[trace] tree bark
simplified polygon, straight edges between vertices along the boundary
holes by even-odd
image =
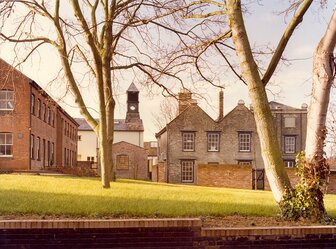
[[[306,159],[309,161],[316,160],[318,161],[323,159],[324,154],[324,150],[323,150],[326,132],[326,119],[329,102],[330,91],[334,78],[334,60],[333,53],[336,42],[336,12],[334,12],[325,34],[319,43],[314,54],[313,65],[313,78],[312,95],[308,113],[307,124],[306,154]]]
[[[334,78],[335,69],[333,52],[336,44],[336,12],[334,12],[326,31],[319,43],[315,51],[313,62],[313,78],[312,95],[307,118],[307,131],[305,157],[303,174],[305,187],[306,185],[309,192],[308,193],[312,196],[313,204],[312,202],[313,209],[312,211],[314,218],[319,219],[325,217],[326,211],[324,206],[323,193],[327,184],[327,180],[329,172],[329,166],[326,161],[324,150],[324,144],[327,132],[326,127],[326,120],[330,95],[330,91]]]
[[[236,0],[228,0],[227,3],[229,23],[232,33],[232,37],[240,64],[241,72],[243,77],[247,84],[250,98],[252,102],[257,129],[260,140],[263,160],[265,165],[265,171],[274,197],[276,202],[279,203],[286,189],[291,187],[288,176],[285,170],[277,137],[276,129],[272,114],[269,105],[265,87],[259,74],[257,66],[253,57],[251,48],[248,40],[241,9],[241,2]]]

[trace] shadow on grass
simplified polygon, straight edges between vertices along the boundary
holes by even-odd
[[[209,216],[221,216],[237,214],[246,215],[276,215],[277,211],[277,207],[263,204],[263,203],[252,204],[240,203],[218,203],[202,201],[176,201],[161,199],[137,198],[97,196],[92,196],[68,194],[20,191],[18,190],[2,190],[0,193],[0,215],[49,215],[75,217],[86,217],[90,218],[105,217],[118,217],[122,216],[135,217],[186,217]]]

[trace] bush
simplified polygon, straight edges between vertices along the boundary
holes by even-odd
[[[324,217],[326,213],[323,201],[324,190],[327,184],[327,178],[330,171],[325,159],[315,164],[308,163],[305,159],[305,155],[301,151],[297,156],[296,160],[297,174],[299,178],[299,182],[294,189],[287,189],[280,203],[280,207],[282,214],[285,218],[294,219],[296,220],[300,218],[309,219],[320,220]]]

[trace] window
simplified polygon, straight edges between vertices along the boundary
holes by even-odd
[[[116,164],[118,165],[116,165],[118,170],[128,170],[129,168],[129,157],[126,155],[117,155],[116,160]]]
[[[64,135],[66,136],[67,123],[68,122],[64,121]]]
[[[43,103],[42,112],[42,117],[43,121],[46,121],[46,105],[47,104]]]
[[[80,135],[78,135],[78,141],[82,141],[82,136]]]
[[[50,117],[51,119],[50,111],[50,107],[48,107],[47,110],[47,123],[50,124]]]
[[[238,165],[252,165],[252,161],[250,160],[238,160]]]
[[[194,161],[190,160],[181,160],[181,177],[182,183],[190,183],[194,182]]]
[[[296,127],[295,122],[296,121],[295,117],[285,117],[285,128],[294,128]]]
[[[241,132],[238,134],[239,140],[239,151],[242,152],[250,152],[251,150],[251,134],[246,132]]]
[[[67,164],[67,150],[68,149],[64,148],[64,166],[68,165]]]
[[[47,141],[47,160],[48,158],[47,163],[48,161],[47,166],[50,166],[51,156],[51,150],[50,141]]]
[[[157,141],[151,141],[150,143],[150,147],[153,148],[157,148],[158,146],[158,145]]]
[[[195,151],[195,133],[193,132],[183,132],[182,135],[183,143],[182,145],[183,151]]]
[[[31,159],[34,159],[34,154],[35,148],[34,147],[35,141],[34,136],[35,135],[31,134],[30,147],[30,155]]]
[[[51,124],[54,128],[55,120],[55,114],[52,110],[51,112]]]
[[[36,158],[37,160],[41,160],[40,155],[40,137],[37,137],[36,146]]]
[[[285,167],[292,168],[296,167],[295,166],[295,160],[284,160]]]
[[[14,92],[10,90],[1,90],[0,93],[0,110],[13,110],[14,108]]]
[[[39,98],[37,101],[37,114],[38,118],[41,118],[41,101]]]
[[[0,133],[0,157],[12,157],[13,155],[13,140],[12,133]]]
[[[31,96],[31,114],[35,115],[35,96],[33,93]]]
[[[50,166],[53,166],[54,162],[54,154],[55,146],[53,142],[51,144],[51,155],[50,162]]]
[[[208,147],[208,151],[215,152],[219,151],[219,141],[220,135],[219,133],[215,133],[211,132],[213,133],[208,133],[207,135]]]
[[[46,156],[45,158],[46,154],[46,141],[44,138],[42,141],[43,151],[42,149],[43,153],[43,166],[45,166],[45,162]]]
[[[294,136],[285,136],[284,145],[285,149],[285,153],[289,153],[289,154],[297,152],[296,151],[296,137]]]

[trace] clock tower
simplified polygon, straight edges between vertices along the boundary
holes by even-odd
[[[126,123],[134,122],[138,122],[140,121],[139,108],[139,91],[136,87],[134,83],[132,83],[129,87],[126,93],[127,93],[127,108],[126,119]]]

